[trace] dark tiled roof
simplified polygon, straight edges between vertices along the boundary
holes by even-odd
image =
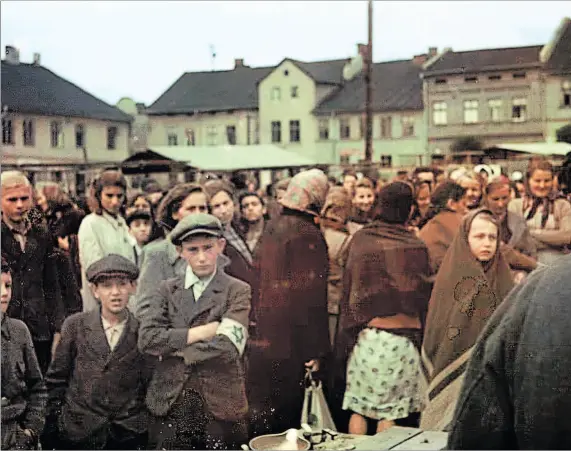
[[[450,51],[445,53],[426,69],[425,74],[431,75],[451,73],[478,72],[488,70],[500,70],[503,68],[531,67],[540,65],[540,59],[539,55],[543,46],[535,45],[535,46],[467,51],[457,52]]]
[[[130,122],[132,118],[115,107],[104,102],[44,67],[31,64],[21,63],[13,65],[1,60],[1,85],[2,105],[7,106],[9,111],[27,114],[34,114],[52,116],[76,117],[123,122]]]
[[[551,53],[550,57],[546,64],[546,68],[551,71],[565,73],[571,72],[571,20],[567,19],[563,25],[563,29],[561,34]]]
[[[293,62],[312,78],[316,83],[331,84],[342,84],[343,82],[342,74],[343,68],[350,59],[346,58],[345,59],[314,62],[303,62],[294,60],[290,60]]]
[[[164,93],[151,105],[147,109],[147,113],[151,115],[172,114],[181,114],[197,112],[219,111],[245,109],[258,109],[257,82],[267,76],[275,68],[271,67],[254,68],[246,67],[240,67],[230,71],[218,71],[185,73]]]
[[[420,77],[421,68],[413,64],[411,60],[378,63],[374,63],[372,72],[373,92],[373,110],[378,112],[385,111],[422,110],[423,106],[422,97],[422,81]],[[366,94],[364,77],[362,72],[338,90],[323,100],[314,111],[317,114],[324,114],[334,112],[353,112],[364,111]]]

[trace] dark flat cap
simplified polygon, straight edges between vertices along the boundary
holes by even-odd
[[[195,235],[208,235],[217,237],[221,237],[223,234],[223,227],[220,221],[213,215],[202,213],[195,214],[191,214],[185,217],[174,227],[169,236],[172,243],[179,246],[185,239]]]
[[[127,212],[127,214],[125,218],[126,223],[129,227],[133,221],[142,219],[143,220],[147,220],[151,221],[152,219],[152,215],[150,211],[148,210],[134,209],[132,210]]]
[[[139,275],[139,270],[137,266],[128,259],[120,255],[114,254],[110,254],[95,262],[89,266],[86,272],[87,281],[94,283],[99,278],[104,277],[123,276],[133,280],[137,279]]]

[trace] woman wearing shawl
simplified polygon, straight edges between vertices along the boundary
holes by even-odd
[[[328,328],[327,291],[328,256],[326,243],[317,223],[318,216],[325,201],[329,185],[327,177],[322,171],[314,169],[300,173],[293,177],[284,196],[280,202],[283,207],[282,214],[269,222],[260,240],[255,265],[258,270],[258,285],[253,294],[252,305],[252,325],[249,358],[248,386],[254,434],[266,431],[281,432],[299,425],[304,393],[302,386],[305,365],[316,371],[318,365],[317,360],[330,352]]]
[[[430,262],[433,274],[437,273],[449,247],[457,233],[463,217],[466,212],[465,189],[456,183],[451,181],[446,181],[436,188],[431,197],[432,204],[426,218],[426,224],[420,226],[419,236],[428,248],[430,258]]]
[[[538,262],[546,264],[552,264],[562,255],[569,253],[569,247],[571,243],[571,204],[564,198],[557,195],[554,190],[553,183],[554,175],[552,165],[546,158],[534,157],[530,159],[526,175],[526,195],[520,199],[513,199],[508,206],[509,211],[514,212],[525,219],[531,234],[536,242],[538,253]]]
[[[463,220],[458,233],[447,253],[437,276],[430,301],[422,351],[422,369],[428,383],[427,398],[427,405],[422,414],[420,427],[424,430],[447,430],[450,425],[462,383],[466,366],[477,338],[492,314],[513,286],[512,278],[509,267],[500,251],[498,226],[491,210],[475,210]]]
[[[333,345],[336,332],[339,314],[339,305],[343,292],[343,280],[344,262],[343,258],[344,252],[350,242],[351,236],[347,229],[347,220],[350,212],[351,204],[351,200],[344,187],[332,187],[329,190],[325,204],[321,212],[320,225],[328,248],[329,262],[328,287],[328,301],[329,323],[330,340]]]
[[[376,430],[379,432],[393,425],[395,420],[402,419],[421,409],[419,392],[421,328],[430,295],[430,285],[427,280],[430,274],[429,258],[426,245],[404,226],[410,215],[413,203],[413,190],[408,183],[394,182],[381,189],[378,202],[380,210],[373,223],[365,226],[355,234],[350,244],[344,282],[344,294],[341,304],[340,326],[336,347],[339,368],[345,368],[344,364],[349,356],[346,374],[346,387],[343,399],[343,409],[352,412],[348,432],[358,434],[367,434],[367,419],[376,421]]]

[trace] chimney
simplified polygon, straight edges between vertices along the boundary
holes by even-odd
[[[33,56],[33,65],[36,66],[40,66],[41,64],[41,57],[40,53],[34,53]]]
[[[235,59],[235,69],[237,68],[244,67],[244,59],[240,58],[239,59]]]
[[[431,58],[435,57],[438,53],[438,48],[436,47],[429,47],[428,51],[428,55],[430,59]]]
[[[366,60],[368,52],[368,47],[366,44],[358,43],[357,46],[357,54],[362,56],[363,59]]]
[[[18,65],[20,61],[19,56],[19,50],[15,47],[9,45],[5,47],[5,59],[7,63],[14,65]]]
[[[422,66],[428,59],[428,55],[426,54],[421,54],[419,55],[415,55],[413,58],[413,64],[417,66]]]

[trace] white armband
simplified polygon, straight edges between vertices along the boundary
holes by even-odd
[[[240,356],[243,354],[248,336],[247,328],[237,321],[229,318],[223,318],[221,322],[216,331],[216,335],[223,335],[227,337],[234,345],[237,349]]]

